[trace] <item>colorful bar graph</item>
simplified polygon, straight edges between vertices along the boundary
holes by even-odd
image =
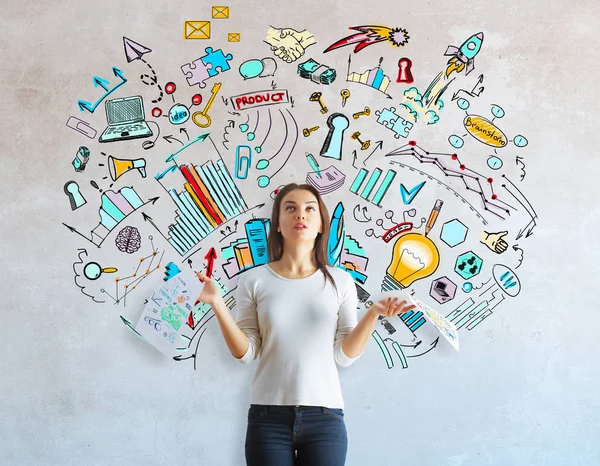
[[[179,197],[179,195],[172,187],[168,192],[173,200],[179,208],[178,222],[185,225],[186,229],[190,233],[192,238],[194,238],[199,242],[203,236],[201,232],[199,227],[196,226],[196,222],[191,215],[191,212],[189,212]]]
[[[189,195],[193,200],[197,208],[201,210],[203,214],[206,221],[208,221],[211,226],[210,231],[217,227],[217,224],[213,217],[211,216],[198,197],[190,184],[191,183],[185,183],[184,187]]]
[[[211,217],[215,220],[218,225],[224,222],[219,216],[213,209],[208,199],[206,198],[191,171],[188,167],[183,165],[180,169],[182,173],[188,182],[191,186],[196,195]]]
[[[204,180],[201,178],[200,173],[202,170],[198,171],[197,166],[190,166],[190,172],[202,193],[203,193],[210,206],[214,212],[216,216],[217,224],[219,219],[224,222],[226,217],[224,216],[216,202],[213,194]]]
[[[387,192],[394,178],[395,178],[396,172],[392,170],[388,170],[384,179],[377,191],[371,202],[375,205],[380,206],[381,202],[383,198]]]
[[[178,192],[176,188],[165,188],[177,208],[175,220],[169,225],[169,241],[176,251],[183,255],[198,245],[204,238],[210,234],[223,223],[247,210],[247,206],[222,160],[215,162],[209,161],[200,166],[182,164],[177,166],[185,181],[183,188]],[[236,252],[238,259],[246,263],[252,262],[252,254],[253,248],[260,257],[266,253],[266,244],[260,242],[253,247],[249,245],[239,248]],[[111,213],[118,217],[120,213],[108,197],[105,204],[109,212],[105,212],[108,222],[112,224],[116,221]],[[264,236],[266,242],[266,236],[263,231],[258,237]]]
[[[379,179],[380,176],[382,172],[380,168],[376,168],[371,175],[361,195],[362,198],[368,200],[369,195],[370,195],[372,190]]]
[[[369,171],[363,168],[362,168],[357,175],[350,189],[351,193],[357,194],[358,190],[362,184],[365,178]]]
[[[225,218],[233,217],[233,212],[230,208],[221,190],[219,182],[213,176],[213,174],[210,169],[210,164],[207,163],[201,166],[198,173],[207,188],[209,189],[213,196],[212,196],[219,209],[223,214]]]
[[[217,172],[221,174],[225,180],[229,188],[232,198],[237,206],[240,213],[246,211],[248,207],[245,202],[231,175],[227,169],[223,161],[220,159],[216,161]]]

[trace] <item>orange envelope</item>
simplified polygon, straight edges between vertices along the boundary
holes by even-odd
[[[184,40],[193,39],[210,39],[210,21],[184,21]]]
[[[212,9],[212,18],[217,19],[227,19],[229,18],[229,14],[230,12],[229,7],[225,6],[213,6]]]
[[[240,42],[240,33],[228,33],[228,42]]]

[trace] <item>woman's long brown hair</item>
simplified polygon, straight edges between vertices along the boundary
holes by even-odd
[[[327,251],[330,228],[330,216],[328,210],[319,193],[314,187],[308,184],[303,184],[289,183],[277,192],[274,202],[272,210],[270,230],[268,236],[268,251],[269,261],[277,261],[283,256],[283,237],[281,233],[277,231],[279,224],[280,205],[284,197],[290,192],[297,189],[306,190],[310,192],[316,197],[319,207],[322,224],[322,232],[317,234],[314,246],[314,257],[318,268],[332,284],[337,291],[336,283],[331,274],[327,269],[328,261],[328,253]]]

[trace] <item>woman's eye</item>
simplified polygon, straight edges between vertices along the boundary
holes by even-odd
[[[286,210],[294,209],[296,207],[292,206],[288,206],[287,205]],[[310,206],[306,209],[310,209],[314,210],[316,209],[312,206]]]

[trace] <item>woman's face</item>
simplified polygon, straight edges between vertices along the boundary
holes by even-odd
[[[299,189],[295,189],[287,194],[282,201],[280,206],[278,231],[282,233],[283,237],[292,240],[314,240],[318,233],[322,232],[322,227],[321,216],[317,199],[310,191]]]

